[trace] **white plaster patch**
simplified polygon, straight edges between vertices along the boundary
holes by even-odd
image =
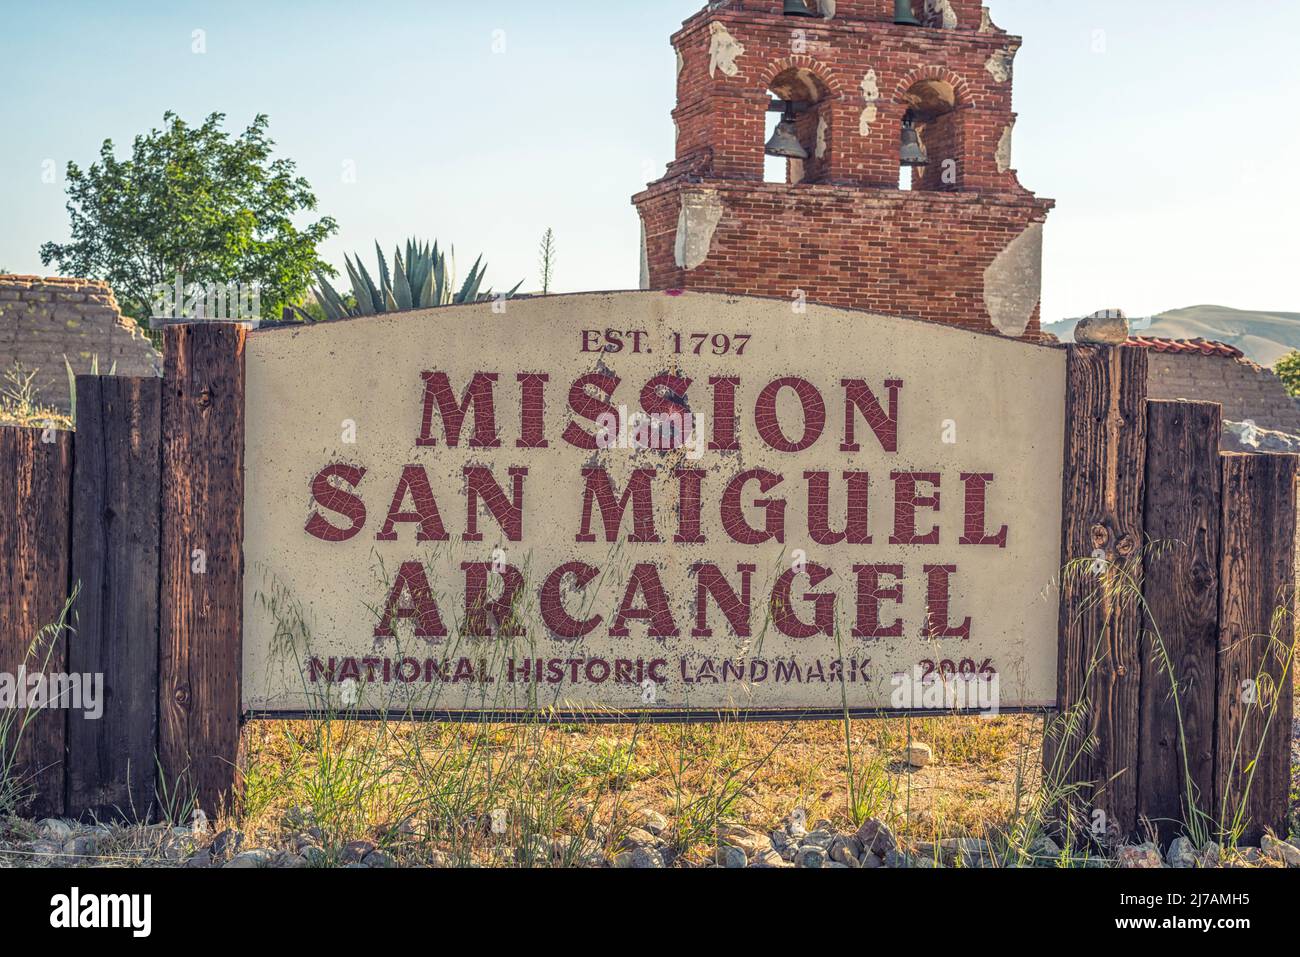
[[[709,71],[710,77],[715,77],[719,68],[726,76],[733,77],[739,75],[739,67],[736,61],[745,53],[745,47],[734,38],[722,23],[716,21],[710,24],[710,58]]]
[[[820,114],[816,134],[815,153],[816,159],[823,159],[828,149],[827,137],[828,129],[828,123],[825,114]]]
[[[1001,252],[984,272],[984,304],[995,328],[1003,335],[1017,337],[1023,335],[1041,298],[1043,224],[1033,222]]]
[[[650,287],[650,280],[648,254],[648,241],[644,221],[642,221],[640,230],[641,240],[640,263],[640,288],[647,291]]]
[[[869,69],[861,83],[861,88],[864,99],[867,101],[860,118],[860,135],[865,137],[870,135],[872,126],[878,119],[878,109],[877,102],[880,98],[878,75],[874,69]]]
[[[1003,49],[992,54],[986,63],[985,68],[995,81],[1001,83],[1009,82],[1012,78],[1013,73],[1014,53],[1011,49]]]
[[[820,8],[823,18],[829,20],[834,18],[836,11],[836,0],[820,0]]]
[[[956,29],[958,21],[950,0],[925,0],[925,10],[927,14],[932,15],[937,13],[942,15],[942,29]]]
[[[703,189],[683,192],[675,242],[675,261],[678,267],[690,270],[702,264],[708,257],[715,232],[723,214],[723,206],[717,190]]]
[[[684,70],[685,62],[682,52],[679,49],[676,53],[676,66],[677,76],[680,77]]]
[[[1015,123],[1011,121],[1005,128],[998,144],[995,156],[998,172],[1004,173],[1010,170],[1012,161],[1012,142]]]
[[[990,10],[986,7],[981,7],[981,20],[978,32],[983,33],[991,33],[997,30],[991,19]]]

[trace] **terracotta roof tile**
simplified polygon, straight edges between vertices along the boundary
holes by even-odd
[[[1244,352],[1226,343],[1199,338],[1183,340],[1136,336],[1130,338],[1125,344],[1131,347],[1145,348],[1159,353],[1192,354],[1238,359],[1244,358]]]

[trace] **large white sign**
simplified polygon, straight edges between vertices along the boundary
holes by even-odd
[[[955,686],[967,708],[1052,706],[1055,701],[1066,354],[1061,349],[900,319],[758,299],[648,292],[547,297],[253,332],[247,344],[244,702],[250,712],[289,713],[328,708],[390,713],[481,711],[836,711],[951,705]],[[924,695],[946,686],[948,702]]]

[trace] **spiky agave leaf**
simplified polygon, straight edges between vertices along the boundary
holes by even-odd
[[[345,266],[351,282],[356,303],[356,315],[374,315],[378,310],[375,303],[375,295],[373,284],[369,284],[364,280],[349,256],[345,255]]]
[[[454,300],[458,304],[472,303],[478,301],[478,292],[485,274],[481,269],[482,257],[480,256],[475,262],[464,284]]]
[[[395,270],[393,280],[393,294],[396,310],[409,310],[414,308],[408,277],[400,250],[396,250],[395,255]]]
[[[318,286],[315,292],[317,300],[329,320],[338,320],[350,316],[351,312],[344,303],[341,297],[330,283],[328,279],[321,271],[317,270],[316,275]]]

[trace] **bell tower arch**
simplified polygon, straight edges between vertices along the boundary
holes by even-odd
[[[635,197],[645,236],[643,279],[648,288],[677,288],[794,298],[942,322],[1013,336],[1037,336],[1042,228],[1053,201],[1038,198],[1021,184],[1012,163],[1012,69],[1021,40],[996,26],[978,0],[713,0],[671,37],[677,56],[676,153],[664,176]]]

